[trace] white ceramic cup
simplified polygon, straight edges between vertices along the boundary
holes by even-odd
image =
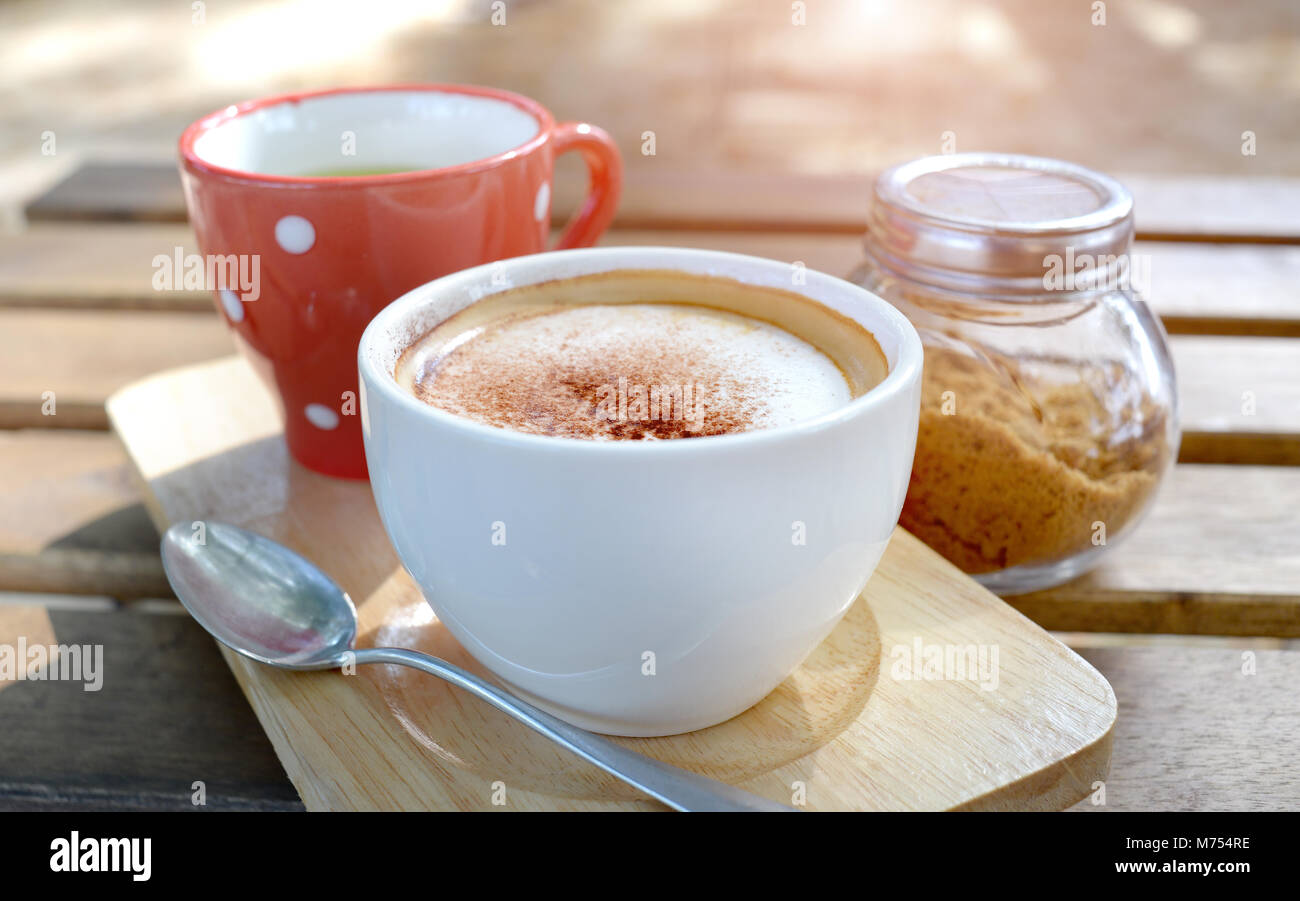
[[[724,721],[752,706],[786,678],[829,633],[863,590],[897,522],[909,479],[918,425],[922,347],[910,322],[887,302],[841,279],[759,258],[701,250],[639,247],[562,251],[519,257],[446,276],[405,294],[375,317],[359,347],[362,426],[370,476],[380,515],[400,557],[440,620],[472,655],[516,694],[577,725],[604,733],[647,736],[686,732]],[[668,269],[795,291],[858,321],[873,333],[887,358],[890,373],[881,384],[841,408],[797,424],[739,434],[650,442],[589,441],[524,434],[481,424],[424,404],[398,385],[392,371],[402,349],[433,326],[483,296],[504,288],[618,269]]]

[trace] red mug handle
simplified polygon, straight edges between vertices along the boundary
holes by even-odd
[[[557,125],[552,133],[553,151],[555,157],[569,151],[578,151],[582,156],[589,172],[589,186],[584,202],[565,227],[556,245],[555,250],[593,246],[614,218],[622,188],[622,162],[616,144],[602,128],[585,123],[565,122]]]

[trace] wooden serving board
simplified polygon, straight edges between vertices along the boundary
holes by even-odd
[[[808,809],[1061,809],[1088,795],[1107,774],[1117,702],[1109,685],[1087,662],[899,529],[860,601],[802,667],[754,708],[721,725],[677,737],[618,740],[642,752]],[[154,376],[117,392],[108,402],[109,417],[144,481],[146,503],[157,525],[211,518],[246,526],[284,542],[318,563],[349,592],[360,611],[360,645],[398,645],[435,653],[476,672],[483,672],[438,622],[397,560],[376,513],[368,484],[333,480],[310,472],[288,460],[272,400],[242,359],[228,358]],[[355,675],[282,672],[222,651],[308,809],[655,809],[659,806],[543,740],[494,709],[435,679],[408,669],[362,666]],[[921,648],[981,646],[997,656],[996,680],[908,678],[904,655]]]

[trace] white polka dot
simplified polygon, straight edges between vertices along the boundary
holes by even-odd
[[[316,236],[314,228],[308,220],[300,216],[291,215],[282,218],[276,223],[275,234],[277,242],[286,252],[294,254],[302,254],[308,251],[314,244]]]
[[[546,218],[549,207],[551,189],[549,183],[544,182],[539,189],[535,198],[534,211],[535,218],[538,222],[542,222]]]
[[[229,289],[221,289],[219,293],[222,305],[231,321],[236,323],[240,322],[244,319],[245,313],[242,301],[238,295]]]
[[[321,404],[308,404],[304,411],[306,418],[317,427],[324,430],[331,430],[337,427],[339,423],[339,416],[334,410]]]

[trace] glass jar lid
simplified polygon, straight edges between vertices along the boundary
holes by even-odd
[[[956,291],[1009,294],[1044,293],[1046,276],[1055,268],[1069,271],[1071,290],[1091,290],[1125,274],[1134,231],[1132,196],[1118,181],[1076,165],[1051,159],[1012,154],[964,153],[921,158],[889,169],[877,179],[866,239],[867,251],[877,264],[900,276]]]

